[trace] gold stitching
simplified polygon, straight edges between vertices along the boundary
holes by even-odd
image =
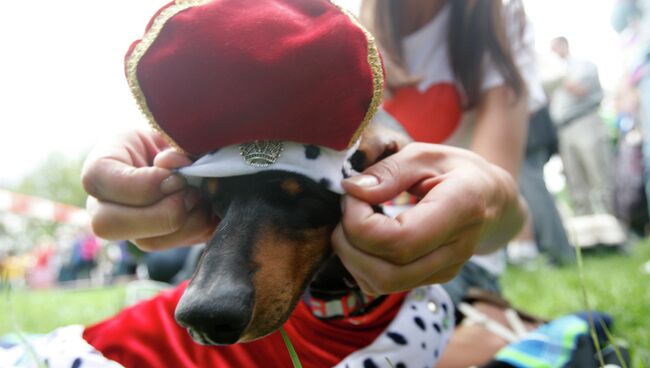
[[[373,75],[373,93],[370,105],[359,127],[355,132],[349,143],[347,148],[352,147],[360,137],[362,133],[374,116],[382,100],[384,78],[382,64],[378,49],[373,35],[359,22],[357,18],[348,11],[330,0],[331,3],[350,19],[352,23],[361,29],[367,39],[368,45],[368,57],[367,59]]]
[[[183,154],[187,154],[159,125],[156,121],[148,106],[137,77],[137,67],[141,59],[157,37],[168,20],[178,13],[191,7],[203,5],[213,0],[176,0],[174,5],[167,7],[155,18],[150,27],[132,52],[127,61],[127,78],[129,86],[139,108],[147,119],[151,128],[163,137],[170,145]],[[363,131],[373,118],[382,100],[384,79],[382,65],[378,50],[374,38],[349,11],[330,1],[331,4],[337,7],[355,25],[364,33],[368,44],[368,55],[367,59],[373,76],[373,90],[371,102],[361,123],[351,138],[347,148],[352,147],[360,137]]]
[[[162,136],[171,146],[181,153],[187,154],[159,125],[155,119],[147,104],[146,99],[139,83],[137,76],[137,67],[141,59],[155,40],[168,20],[180,12],[188,8],[205,4],[212,0],[176,0],[175,4],[164,9],[153,21],[151,26],[129,56],[126,65],[128,83],[131,91],[141,112],[145,115],[152,129]]]

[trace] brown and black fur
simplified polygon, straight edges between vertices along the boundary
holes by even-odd
[[[193,277],[176,309],[176,320],[188,329],[195,341],[203,344],[218,345],[249,341],[265,336],[278,329],[285,322],[308,287],[315,293],[336,296],[354,288],[351,278],[331,251],[330,236],[341,217],[339,195],[328,190],[327,183],[317,183],[303,175],[281,171],[267,171],[251,175],[203,180],[202,191],[212,204],[213,211],[221,220],[211,239],[207,244]],[[396,129],[396,125],[383,111],[379,119],[383,123],[374,123],[364,133],[359,151],[352,157],[353,165],[358,170],[400,149],[408,140],[406,134]]]

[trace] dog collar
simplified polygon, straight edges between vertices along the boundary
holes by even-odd
[[[324,147],[284,141],[254,141],[242,144],[228,146],[204,155],[192,164],[179,170],[182,175],[189,177],[227,177],[253,174],[264,171],[278,170],[301,174],[319,183],[323,184],[331,191],[340,194],[344,193],[340,184],[341,180],[356,173],[352,168],[349,160],[359,146],[358,140],[350,149],[339,151]]]
[[[305,293],[303,299],[306,304],[314,316],[322,319],[345,318],[357,317],[368,312],[382,300],[383,296],[375,297],[363,293],[357,288],[348,291],[344,296],[328,300],[315,297],[309,292]]]

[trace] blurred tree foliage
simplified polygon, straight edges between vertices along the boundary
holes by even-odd
[[[10,189],[20,193],[48,199],[54,201],[85,208],[86,194],[81,184],[80,178],[81,170],[85,156],[85,154],[77,158],[70,158],[61,153],[52,153],[40,164],[34,167],[26,176]]]

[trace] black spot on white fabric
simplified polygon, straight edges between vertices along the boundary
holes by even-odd
[[[330,180],[326,178],[322,178],[319,182],[319,185],[325,188],[325,189],[329,189],[331,186],[331,182]]]
[[[439,357],[439,351],[436,349],[434,352],[434,357],[437,358]]]
[[[417,310],[417,309],[416,305],[412,304],[414,305],[411,305],[411,309],[413,310]]]
[[[368,358],[363,361],[363,367],[366,368],[378,368],[378,367],[371,358]]]
[[[436,322],[433,323],[433,328],[435,329],[437,333],[441,333],[442,330],[440,324]]]
[[[405,345],[407,344],[407,340],[406,339],[402,334],[395,332],[389,332],[388,331],[387,336],[397,344],[400,345]]]
[[[346,172],[345,168],[341,168],[343,169],[341,170],[342,176],[344,179],[349,177],[350,176],[349,173]]]
[[[71,368],[80,368],[82,364],[82,359],[80,358],[76,358],[73,362],[71,366]]]
[[[423,331],[426,331],[426,327],[424,321],[418,316],[414,317],[414,319],[415,324]]]
[[[357,150],[349,159],[349,161],[353,169],[360,172],[364,170],[368,165],[366,164],[367,158],[366,160],[366,155],[363,151]]]
[[[305,157],[308,159],[313,160],[317,159],[320,155],[321,151],[320,147],[319,147],[315,145],[305,145]]]
[[[448,307],[446,303],[442,303],[441,306],[445,313],[448,313]]]
[[[422,349],[426,349],[426,344],[427,343],[423,342],[421,344]]]
[[[407,368],[406,364],[402,362],[398,362],[400,363],[395,364],[395,368]]]

